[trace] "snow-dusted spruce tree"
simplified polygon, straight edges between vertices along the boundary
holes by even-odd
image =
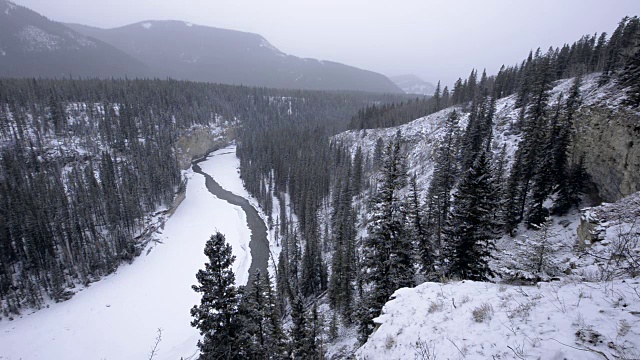
[[[418,244],[420,254],[422,258],[422,262],[423,270],[430,270],[432,258],[432,241],[439,247],[442,245],[441,240],[442,229],[447,219],[449,213],[451,192],[455,185],[456,179],[458,172],[458,165],[456,159],[458,152],[456,146],[456,142],[459,136],[458,121],[457,111],[453,111],[448,117],[445,124],[445,135],[436,153],[433,176],[428,188],[427,197],[428,210],[427,215],[427,222],[432,238]]]
[[[292,326],[290,330],[291,346],[291,356],[295,359],[310,359],[312,360],[321,358],[317,342],[317,331],[316,322],[317,312],[314,314],[314,318],[309,319],[305,311],[304,296],[299,292],[292,302],[291,309]]]
[[[279,311],[269,278],[261,274],[260,270],[257,270],[251,278],[251,287],[243,290],[241,294],[238,316],[239,327],[243,330],[239,336],[243,350],[242,356],[252,359],[284,359],[288,358],[286,346],[286,336],[283,331]]]
[[[573,81],[565,106],[564,115],[552,123],[552,129],[553,134],[551,138],[553,153],[553,164],[552,169],[555,186],[554,191],[557,195],[552,210],[555,215],[564,215],[574,206],[578,206],[583,185],[577,184],[573,184],[573,175],[575,172],[569,165],[570,148],[571,138],[576,135],[573,133],[574,121],[581,102],[580,86],[582,77],[578,76]]]
[[[553,190],[555,177],[553,169],[554,165],[554,156],[553,148],[557,139],[557,125],[560,121],[562,108],[562,100],[563,94],[561,93],[558,101],[553,110],[553,115],[550,120],[544,120],[541,129],[537,130],[534,135],[538,137],[536,141],[537,145],[535,151],[536,155],[536,159],[533,165],[534,169],[530,194],[528,202],[526,220],[529,228],[534,228],[543,222],[548,215],[549,211],[544,205],[545,201],[549,198]]]
[[[418,259],[422,272],[427,280],[431,280],[435,275],[434,267],[436,258],[435,246],[429,235],[427,227],[424,220],[424,212],[422,200],[419,193],[416,176],[415,173],[412,177],[409,185],[410,189],[406,204],[408,219],[409,230],[412,242],[417,245],[418,254],[417,252]]]
[[[369,287],[358,316],[360,325],[360,338],[363,342],[373,329],[372,319],[379,315],[381,309],[396,289],[403,287],[413,286],[414,282],[413,257],[413,246],[407,224],[406,203],[399,191],[407,185],[407,169],[400,149],[401,137],[399,131],[387,147],[382,167],[378,191],[372,197],[372,217],[369,221],[368,230],[369,235],[364,240],[363,276]]]
[[[353,310],[353,300],[354,292],[353,283],[355,279],[355,240],[357,232],[355,227],[356,215],[352,203],[353,194],[350,162],[347,157],[343,181],[338,181],[333,194],[333,210],[331,221],[334,250],[332,261],[332,268],[329,285],[329,298],[332,308],[340,311],[347,323],[351,322]]]
[[[561,270],[561,263],[558,257],[554,256],[562,249],[562,242],[557,238],[558,234],[551,229],[553,222],[551,218],[547,217],[543,223],[539,225],[534,225],[536,231],[533,236],[523,236],[523,240],[515,240],[518,247],[516,258],[519,260],[512,263],[511,275],[520,280],[543,281],[559,274]]]
[[[478,156],[472,166],[464,175],[454,196],[451,213],[444,231],[444,237],[445,245],[444,254],[446,273],[449,277],[479,281],[486,281],[493,273],[488,264],[495,241],[499,236],[499,224],[493,215],[499,205],[497,190],[492,177],[490,162],[486,151],[482,151]]]
[[[240,333],[237,322],[237,318],[239,298],[235,284],[235,276],[231,268],[235,258],[232,254],[232,247],[226,243],[224,235],[218,232],[207,241],[204,252],[208,259],[204,269],[199,270],[196,275],[199,285],[192,285],[193,290],[202,294],[200,305],[195,306],[190,310],[193,318],[191,325],[198,328],[203,338],[198,343],[201,360],[238,358],[241,350],[237,343]]]
[[[626,97],[624,104],[634,108],[640,107],[640,41],[636,40],[635,54],[629,57],[629,59],[620,77],[620,83],[622,87],[626,88]],[[637,37],[640,37],[640,33],[639,31]]]

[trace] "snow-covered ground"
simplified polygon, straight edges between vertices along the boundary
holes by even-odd
[[[250,237],[245,215],[241,209],[217,198],[207,191],[204,178],[190,170],[186,172],[189,180],[185,199],[157,236],[160,243],[152,243],[131,265],[123,265],[113,274],[79,292],[71,299],[65,302],[52,304],[47,308],[9,320],[0,321],[0,360],[30,359],[146,359],[155,341],[158,328],[162,329],[162,338],[156,360],[187,358],[197,352],[198,331],[190,326],[190,308],[199,302],[199,295],[190,288],[196,282],[195,275],[206,261],[203,251],[206,240],[216,231],[224,233],[237,258],[234,267],[238,284],[246,284],[251,259],[248,244]],[[229,154],[219,154],[200,164],[204,171],[212,175],[224,187],[234,192],[242,190],[242,184],[237,172],[237,160],[234,149]]]
[[[561,245],[549,258],[560,267],[555,275],[558,281],[544,282],[529,286],[509,285],[505,279],[504,283],[487,283],[467,281],[444,283],[425,283],[413,288],[400,288],[382,310],[382,315],[373,320],[380,326],[356,354],[356,359],[622,359],[640,359],[640,280],[637,276],[640,256],[640,230],[636,227],[640,216],[640,191],[614,203],[573,212],[563,217],[554,219],[547,234]],[[514,244],[524,236],[535,237],[535,230],[522,229],[523,233],[516,240],[506,236],[497,242],[496,258],[491,265],[502,276],[510,274],[505,269],[519,269],[518,263],[525,261],[514,250]],[[577,231],[582,219],[587,219],[595,225],[595,241],[580,247]]]
[[[438,283],[424,283],[412,289],[407,288],[399,289],[385,306],[382,315],[373,320],[382,324],[356,354],[357,359],[558,359],[640,359],[640,279],[629,279],[598,283],[576,282],[564,282],[541,283],[537,286],[515,286],[467,281],[444,284]]]

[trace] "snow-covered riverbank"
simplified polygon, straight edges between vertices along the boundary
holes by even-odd
[[[217,198],[207,191],[204,178],[190,170],[186,172],[189,180],[185,199],[157,237],[161,243],[150,245],[151,251],[146,250],[130,265],[123,265],[113,274],[81,291],[68,301],[55,304],[31,314],[0,322],[0,359],[146,359],[154,343],[158,328],[162,328],[162,338],[156,360],[187,358],[197,351],[198,331],[190,326],[190,308],[199,302],[199,296],[190,287],[196,282],[195,274],[206,261],[203,251],[206,240],[216,231],[224,233],[236,256],[234,268],[238,285],[245,284],[251,260],[249,249],[250,232],[242,209]],[[235,193],[243,186],[238,174],[234,148],[227,148],[226,153],[201,163],[203,170],[212,175],[224,187]]]

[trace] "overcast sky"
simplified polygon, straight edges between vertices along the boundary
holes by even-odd
[[[176,19],[211,26],[259,33],[282,51],[293,55],[336,61],[390,75],[413,73],[428,81],[451,85],[459,77],[466,77],[472,68],[486,68],[489,74],[496,73],[502,63],[513,64],[525,58],[530,49],[554,47],[575,41],[582,35],[605,31],[610,34],[623,16],[640,14],[640,0],[456,0],[238,0],[12,0],[43,14],[53,20],[78,23],[108,28],[146,20]]]

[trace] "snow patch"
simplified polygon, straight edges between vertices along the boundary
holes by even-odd
[[[1,56],[5,56],[8,54],[1,48],[0,49],[0,53],[3,55]]]
[[[32,25],[27,25],[18,33],[18,37],[21,41],[25,50],[34,52],[57,51],[63,49],[80,49],[86,47],[96,47],[95,43],[87,38],[72,31],[66,31],[63,37],[49,33],[42,29]]]
[[[415,94],[432,96],[435,93],[431,84],[414,84],[415,85],[400,88],[406,93],[409,94]]]
[[[59,50],[63,42],[62,38],[56,35],[51,34],[33,25],[26,25],[18,34],[18,38],[21,39],[25,50],[30,51],[52,51]]]
[[[152,23],[148,22],[144,22],[146,23],[142,23],[141,26],[146,29],[150,29],[152,27]]]
[[[193,24],[189,22],[185,22],[184,24],[186,25],[184,26],[191,27],[193,26]]]

